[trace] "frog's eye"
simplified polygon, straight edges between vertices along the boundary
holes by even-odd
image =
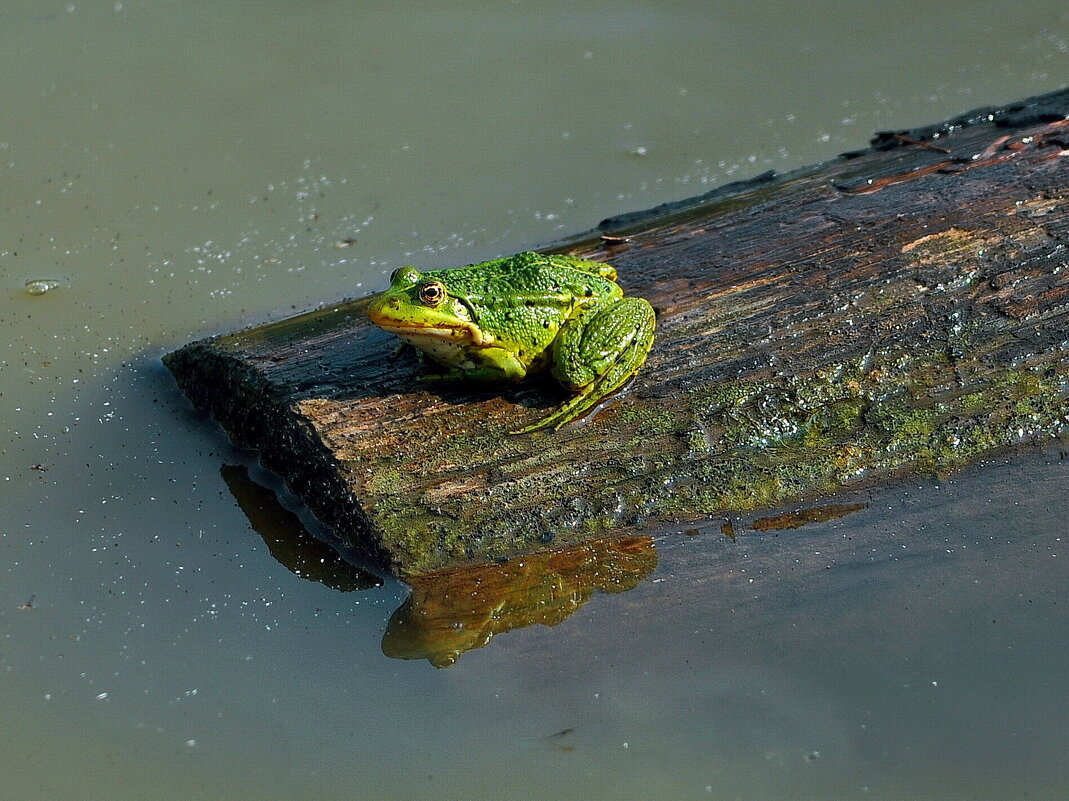
[[[446,299],[447,295],[445,287],[441,282],[435,281],[427,281],[419,286],[417,293],[419,300],[425,305],[431,307],[435,307],[442,304]]]

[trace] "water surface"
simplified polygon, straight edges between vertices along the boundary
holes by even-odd
[[[1062,3],[794,4],[463,2],[437,8],[422,4],[7,0],[0,16],[0,311],[8,334],[0,343],[0,692],[0,796],[23,799],[225,799],[1064,798],[1068,655],[1062,504],[1066,464],[1055,447],[939,480],[927,478],[836,502],[864,508],[790,530],[734,520],[735,542],[716,529],[635,546],[632,574],[580,578],[540,624],[507,626],[442,669],[396,630],[409,589],[334,565],[318,574],[279,531],[267,496],[238,492],[242,465],[260,482],[271,481],[184,402],[157,357],[190,339],[381,288],[397,265],[452,266],[511,252],[590,228],[603,217],[701,193],[728,181],[819,161],[864,144],[873,130],[922,124],[1060,87],[1069,75],[1069,14]]]

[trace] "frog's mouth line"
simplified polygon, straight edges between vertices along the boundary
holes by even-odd
[[[409,323],[399,324],[376,320],[375,323],[388,332],[404,337],[429,338],[436,338],[448,343],[457,345],[468,344],[479,346],[487,346],[493,342],[493,337],[485,334],[474,325],[440,326],[429,325],[423,326]]]

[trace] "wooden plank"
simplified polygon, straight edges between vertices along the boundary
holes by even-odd
[[[392,360],[394,340],[365,321],[366,299],[350,301],[257,328],[189,344],[164,359],[194,404],[211,411],[237,443],[254,448],[346,545],[403,577],[648,530],[650,526],[708,520],[731,510],[763,508],[905,470],[949,470],[995,448],[1055,436],[1069,423],[1069,199],[1066,188],[1069,171],[1069,90],[998,109],[983,109],[930,128],[877,136],[872,148],[800,171],[724,188],[702,197],[610,221],[551,250],[612,262],[627,292],[648,298],[658,312],[658,337],[647,364],[628,389],[590,419],[557,432],[510,436],[508,430],[537,419],[566,395],[547,378],[492,390],[418,382],[422,369],[411,353]]]

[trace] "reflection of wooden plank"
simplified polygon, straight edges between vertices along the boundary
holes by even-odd
[[[327,544],[317,539],[305,529],[298,516],[280,503],[274,491],[255,482],[244,465],[223,465],[220,471],[223,479],[238,505],[247,517],[250,525],[262,538],[272,556],[281,564],[295,574],[307,580],[321,583],[333,589],[343,592],[367,590],[382,585],[382,580],[373,574],[344,560],[341,555]]]
[[[184,347],[165,361],[195,403],[210,410],[238,443],[257,448],[315,513],[373,559],[404,576],[636,531],[654,521],[700,521],[728,509],[761,508],[899,470],[949,470],[995,447],[1049,437],[1066,426],[1069,377],[1069,230],[1068,90],[1003,109],[988,109],[932,128],[876,138],[874,147],[816,167],[726,188],[696,200],[607,221],[599,233],[578,237],[557,249],[614,263],[628,292],[649,298],[659,313],[658,340],[646,366],[627,391],[587,422],[557,432],[510,437],[507,430],[536,419],[565,395],[550,380],[489,392],[417,382],[421,368],[410,355],[391,361],[392,338],[365,323],[363,299]]]

